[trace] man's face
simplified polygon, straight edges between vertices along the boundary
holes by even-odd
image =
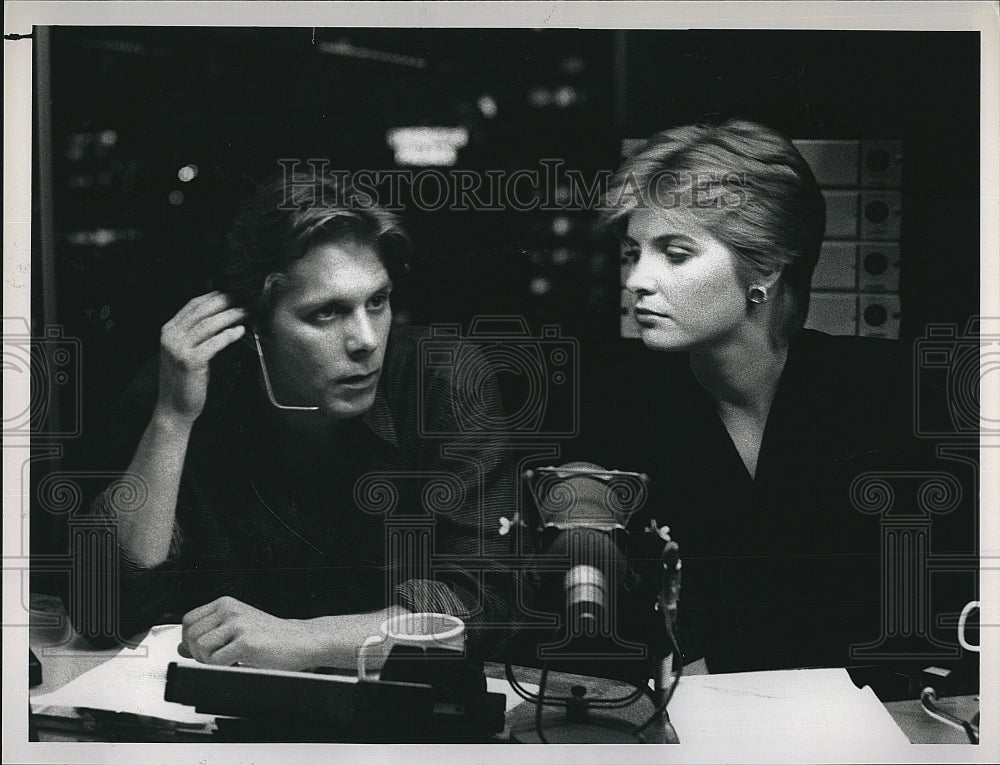
[[[321,413],[340,420],[361,415],[373,406],[392,317],[389,296],[393,285],[375,249],[366,244],[344,241],[317,245],[289,268],[275,298],[269,326],[264,338],[266,358],[277,402],[290,406],[319,406]]]

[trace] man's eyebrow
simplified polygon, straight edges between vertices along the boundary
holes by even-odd
[[[331,307],[341,309],[351,309],[352,301],[339,297],[326,297],[320,296],[313,300],[307,300],[302,303],[300,307],[305,311],[314,310],[320,308]],[[387,279],[371,291],[365,298],[364,302],[381,293],[390,291],[392,288],[392,283],[391,279]]]

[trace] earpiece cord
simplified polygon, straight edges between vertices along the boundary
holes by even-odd
[[[278,403],[275,397],[266,365],[262,348],[256,328],[254,327],[252,331],[262,373],[263,380],[266,393],[271,404],[278,409],[289,411],[317,411],[321,408],[318,406],[295,406],[285,405]]]

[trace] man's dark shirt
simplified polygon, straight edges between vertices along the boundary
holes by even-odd
[[[495,378],[478,378],[476,392],[465,391],[438,368],[423,365],[419,356],[420,329],[395,326],[390,335],[374,405],[364,416],[338,422],[334,438],[306,464],[283,461],[261,387],[256,354],[242,342],[223,350],[212,362],[207,403],[192,430],[181,483],[169,560],[153,569],[142,568],[119,551],[90,556],[89,575],[108,580],[117,564],[120,596],[117,634],[105,635],[119,640],[226,594],[282,618],[371,612],[397,603],[411,610],[452,613],[468,621],[470,645],[491,653],[509,630],[516,578],[505,565],[516,552],[513,534],[500,535],[501,517],[514,515],[518,478],[503,436],[468,431],[458,436],[440,437],[436,434],[463,432],[456,419],[456,406],[473,400],[495,422],[503,416]],[[110,429],[107,466],[122,471],[129,463],[156,403],[156,364],[147,367],[123,397]],[[95,500],[91,509],[114,525],[114,485]],[[101,642],[101,628],[77,613],[78,629]],[[111,598],[115,581],[104,582]]]

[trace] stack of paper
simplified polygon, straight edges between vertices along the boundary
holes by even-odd
[[[184,728],[211,727],[216,716],[195,713],[194,708],[163,700],[167,669],[169,662],[196,665],[196,661],[182,657],[177,650],[181,637],[181,625],[172,624],[153,627],[143,641],[134,649],[124,649],[112,658],[50,693],[31,697],[32,712],[37,715],[65,716],[67,710],[97,710],[128,713],[142,717],[168,721]]]
[[[690,676],[682,677],[669,708],[670,717],[682,744],[706,744],[756,747],[760,745],[778,744],[783,748],[796,746],[867,749],[876,746],[908,744],[908,740],[870,688],[856,688],[845,669],[819,669]]]

